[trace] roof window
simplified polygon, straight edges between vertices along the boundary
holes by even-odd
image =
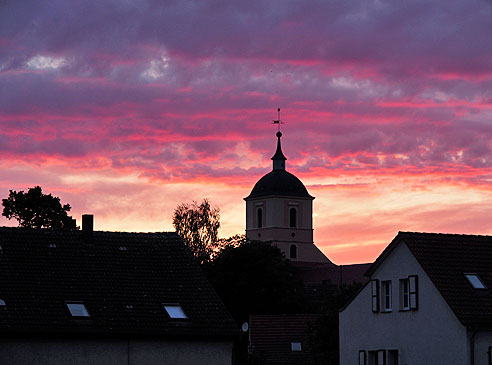
[[[479,277],[476,273],[464,273],[465,276],[474,289],[486,289],[486,287],[483,283]]]
[[[291,342],[291,351],[296,352],[302,351],[302,349],[301,342]]]
[[[188,318],[179,304],[163,304],[164,308],[171,319],[186,319]]]
[[[66,305],[72,316],[73,317],[90,317],[89,313],[88,313],[87,309],[83,303],[73,303],[67,302]]]

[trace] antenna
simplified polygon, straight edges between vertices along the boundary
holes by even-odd
[[[277,124],[278,126],[278,132],[280,132],[280,124],[285,124],[285,123],[281,121],[280,116],[280,108],[278,108],[278,118],[277,120],[273,120],[273,123],[271,124]]]

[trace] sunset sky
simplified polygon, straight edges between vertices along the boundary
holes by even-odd
[[[71,214],[80,222],[82,213],[94,213],[97,230],[138,231],[173,230],[171,219],[174,208],[180,203],[207,198],[221,209],[221,237],[245,232],[245,198],[260,177],[271,170],[271,158],[274,152],[276,127],[271,124],[280,106],[287,169],[303,181],[314,200],[315,243],[336,264],[373,261],[399,230],[460,233],[492,234],[492,2],[483,0],[341,1],[291,1],[287,0],[243,1],[174,1],[0,0],[0,198],[7,198],[9,189],[22,190],[38,185],[72,206]],[[17,225],[2,216],[0,225]]]

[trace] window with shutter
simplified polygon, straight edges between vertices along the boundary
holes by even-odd
[[[368,365],[377,365],[377,352],[375,351],[368,351]]]
[[[413,310],[418,310],[418,276],[416,275],[412,275],[408,277],[409,283],[409,289],[410,309]]]
[[[386,365],[386,350],[378,350],[377,353],[377,360],[376,364],[379,365]]]
[[[379,312],[379,280],[375,279],[373,280],[371,280],[371,289],[372,307],[372,311],[376,313]]]
[[[387,365],[398,365],[399,363],[399,361],[398,350],[388,350],[388,360]]]
[[[359,353],[359,365],[367,365],[367,355],[365,350],[360,350]]]
[[[384,312],[391,312],[392,310],[392,292],[391,281],[389,280],[387,281],[382,281],[381,284],[382,288],[381,299],[382,303],[382,307],[381,311]]]
[[[409,286],[409,280],[410,279],[406,278],[404,279],[400,279],[400,310],[402,311],[406,311],[410,310]]]

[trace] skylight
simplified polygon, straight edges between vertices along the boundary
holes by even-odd
[[[2,299],[0,299],[0,307],[5,307],[6,305],[5,301]]]
[[[302,349],[301,342],[291,342],[291,351],[302,351]]]
[[[486,289],[486,287],[481,280],[477,274],[467,273],[464,274],[474,289]]]
[[[69,310],[72,317],[90,317],[90,316],[84,304],[82,303],[66,303],[66,305]]]
[[[182,309],[180,305],[174,304],[164,304],[164,307],[167,313],[171,319],[186,319],[188,318]]]

